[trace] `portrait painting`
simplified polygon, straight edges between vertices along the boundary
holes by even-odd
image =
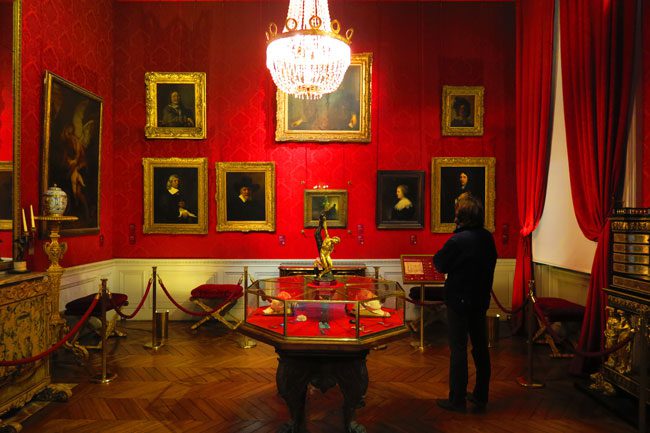
[[[66,223],[60,231],[67,236],[94,233],[98,233],[100,228],[100,174],[103,101],[100,97],[46,70],[45,80],[44,139],[42,158],[42,174],[41,191],[45,192],[49,187],[56,185],[67,194],[68,204],[64,215],[78,217],[77,221]]]
[[[255,231],[275,231],[275,162],[216,162],[217,176],[217,231],[238,231],[242,232]]]
[[[299,99],[278,90],[276,95],[277,105],[276,128],[276,141],[283,142],[370,142],[371,137],[370,126],[371,89],[372,53],[352,54],[350,65],[339,88],[332,93],[323,95],[319,100]]]
[[[325,212],[328,227],[337,228],[343,228],[347,226],[348,194],[346,190],[328,189],[309,189],[304,191],[304,228],[318,227],[321,213]]]
[[[376,224],[379,229],[415,229],[424,227],[424,171],[389,171],[379,170],[377,174]]]
[[[145,74],[146,98],[146,116],[145,137],[150,138],[200,139],[206,138],[205,114],[206,110],[206,74],[199,72],[149,72]]]
[[[207,158],[143,158],[144,214],[144,220],[143,233],[188,234],[207,234]]]
[[[455,211],[456,203],[462,195],[468,194],[477,198],[483,206],[485,211],[485,228],[494,232],[495,168],[495,158],[487,157],[468,157],[464,158],[432,158],[432,232],[447,233],[453,232],[456,227],[455,220]]]
[[[13,187],[13,162],[9,161],[4,162],[0,162],[0,203],[5,204],[0,207],[0,230],[11,230],[13,226],[12,203]]]
[[[442,107],[442,136],[483,136],[484,97],[484,87],[478,86],[443,86]]]

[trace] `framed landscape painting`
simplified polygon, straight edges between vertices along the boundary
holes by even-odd
[[[98,96],[46,70],[45,78],[44,109],[44,138],[42,160],[41,193],[56,184],[67,194],[68,204],[64,215],[77,216],[78,221],[66,223],[61,231],[65,236],[98,233],[100,228],[100,184],[102,120],[103,100]]]
[[[304,191],[304,228],[318,227],[320,214],[326,210],[327,226],[333,228],[343,228],[347,226],[348,194],[346,190],[313,189]]]

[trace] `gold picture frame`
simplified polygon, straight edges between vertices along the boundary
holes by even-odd
[[[64,215],[78,217],[76,221],[68,222],[61,230],[61,234],[68,236],[100,233],[101,183],[101,154],[103,123],[103,99],[87,90],[49,71],[45,71],[44,84],[44,108],[41,185],[41,194],[45,193],[49,187],[56,185],[67,194],[68,202]]]
[[[12,198],[13,192],[13,161],[5,161],[0,163],[0,203],[9,204],[9,206],[4,205],[0,207],[0,230],[11,230],[13,227],[13,202]]]
[[[444,85],[442,95],[442,136],[482,136],[484,132],[483,120],[484,114],[484,87],[480,86],[448,86]]]
[[[207,158],[143,158],[144,214],[143,234],[207,234],[208,211],[207,190]]]
[[[207,134],[206,121],[206,73],[200,72],[146,72],[145,76],[146,98],[146,114],[145,137],[152,139],[205,139]]]
[[[371,141],[371,107],[372,53],[360,53],[351,55],[351,63],[339,88],[334,92],[325,95],[317,100],[298,99],[279,90],[276,94],[277,106],[275,139],[279,142],[357,142],[367,143]]]
[[[216,162],[217,202],[217,231],[236,231],[240,232],[261,231],[274,232],[276,226],[275,217],[275,162]]]
[[[343,228],[347,227],[348,207],[348,194],[347,190],[331,189],[306,189],[304,192],[304,228],[318,227],[320,214],[327,206],[329,210],[326,215],[328,228]]]
[[[495,230],[494,208],[495,198],[495,175],[496,159],[492,157],[456,157],[432,158],[431,175],[432,194],[431,199],[431,230],[435,233],[452,233],[456,227],[454,221],[456,200],[461,193],[468,192],[480,199],[485,209],[485,228],[492,232]]]

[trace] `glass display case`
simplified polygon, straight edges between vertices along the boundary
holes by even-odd
[[[397,282],[358,276],[338,276],[331,285],[320,285],[312,276],[301,275],[259,280],[245,290],[245,319],[240,331],[273,345],[289,347],[293,343],[334,343],[338,346],[346,346],[360,348],[369,347],[406,332],[404,290]]]

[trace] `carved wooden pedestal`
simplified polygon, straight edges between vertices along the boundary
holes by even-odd
[[[286,402],[291,416],[291,421],[284,425],[278,432],[295,433],[302,433],[307,432],[305,410],[307,386],[311,383],[315,387],[324,392],[338,384],[344,398],[343,409],[344,431],[350,433],[366,433],[365,428],[354,421],[355,410],[364,406],[364,399],[369,383],[366,361],[368,350],[349,352],[276,350],[279,356],[279,363],[276,376],[276,380],[279,393]]]

